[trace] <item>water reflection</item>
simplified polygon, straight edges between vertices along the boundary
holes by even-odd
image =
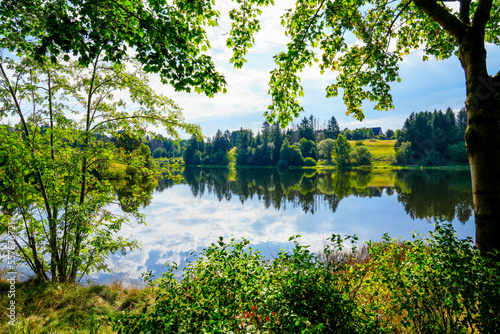
[[[341,200],[347,197],[352,196],[364,198],[381,197],[384,192],[389,196],[397,193],[397,199],[403,206],[407,214],[413,219],[418,219],[446,217],[465,223],[471,218],[473,212],[470,173],[466,171],[430,170],[367,171],[336,171],[318,172],[314,170],[293,170],[286,173],[280,173],[275,169],[239,169],[236,173],[227,169],[213,169],[187,168],[174,173],[184,176],[182,183],[188,184],[194,197],[202,198],[205,194],[215,195],[219,201],[229,201],[236,197],[243,204],[248,200],[256,198],[263,203],[266,208],[272,208],[279,211],[289,207],[302,209],[304,213],[315,213],[320,207],[326,207],[335,212]],[[156,189],[160,192],[173,186],[175,182],[164,178]]]
[[[124,256],[114,256],[109,264],[116,273],[125,272],[133,277],[150,270],[159,272],[164,262],[176,262],[182,266],[191,251],[198,252],[217,240],[219,236],[250,239],[254,247],[271,256],[283,248],[292,247],[287,241],[290,236],[300,234],[303,243],[313,245],[313,250],[320,250],[323,239],[333,233],[357,235],[361,241],[378,240],[387,232],[394,237],[400,236],[408,237],[415,228],[423,233],[434,228],[427,219],[445,216],[453,219],[459,237],[473,236],[474,232],[470,175],[468,171],[444,171],[440,170],[416,171],[403,170],[397,171],[318,172],[314,170],[294,170],[287,173],[280,173],[274,169],[242,169],[236,170],[187,168],[170,171],[175,175],[181,175],[183,180],[162,179],[153,193],[151,203],[142,210],[146,214],[147,226],[127,227],[123,229],[123,236],[131,235],[143,242],[140,250]],[[127,191],[125,185],[120,191]]]

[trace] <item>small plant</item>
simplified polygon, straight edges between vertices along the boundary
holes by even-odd
[[[287,169],[289,168],[289,164],[288,161],[284,160],[279,160],[277,166],[278,169],[282,170]]]

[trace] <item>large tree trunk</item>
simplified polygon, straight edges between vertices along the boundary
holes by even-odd
[[[460,49],[460,59],[466,75],[467,93],[466,103],[468,118],[468,127],[466,133],[466,142],[471,171],[472,184],[476,231],[476,243],[482,255],[486,255],[494,249],[500,250],[500,73],[493,77],[488,74],[486,67],[486,51],[484,45],[484,39],[470,31]]]

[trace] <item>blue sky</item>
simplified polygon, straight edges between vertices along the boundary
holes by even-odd
[[[256,44],[247,57],[248,61],[242,69],[234,69],[229,62],[231,53],[225,46],[225,34],[229,29],[229,21],[226,15],[229,5],[225,3],[219,4],[222,15],[219,29],[208,34],[212,45],[210,53],[219,71],[225,74],[228,85],[228,94],[217,94],[214,98],[208,98],[203,95],[174,92],[172,88],[160,84],[158,78],[152,76],[152,85],[160,92],[174,99],[183,109],[187,121],[198,124],[202,127],[203,133],[212,137],[218,129],[236,130],[242,127],[251,129],[256,133],[264,119],[263,114],[271,100],[267,93],[268,74],[273,68],[273,55],[285,49],[287,40],[283,33],[279,17],[294,3],[290,1],[276,1],[275,8],[266,8],[261,19],[262,31],[256,35]],[[464,74],[459,61],[456,57],[443,61],[430,60],[423,63],[421,50],[417,50],[405,57],[400,70],[402,83],[394,83],[392,91],[395,109],[385,112],[373,110],[368,102],[364,105],[365,119],[362,123],[349,116],[345,116],[345,108],[340,97],[326,99],[325,87],[334,81],[335,76],[332,72],[321,76],[317,68],[310,68],[302,73],[302,82],[306,95],[302,100],[305,112],[300,118],[313,114],[322,123],[334,115],[341,128],[373,127],[381,126],[384,130],[401,128],[404,121],[410,113],[425,110],[444,109],[449,106],[457,111],[464,106],[465,96],[465,83]],[[500,47],[488,45],[488,59],[490,75],[500,71]]]

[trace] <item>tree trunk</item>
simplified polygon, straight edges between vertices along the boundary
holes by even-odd
[[[466,103],[468,118],[468,125],[465,137],[471,172],[473,199],[476,229],[476,243],[482,255],[485,256],[494,249],[500,250],[500,74],[492,78],[488,73],[486,67],[486,51],[484,47],[484,39],[474,35],[470,31],[470,38],[465,38],[465,42],[460,46],[460,59],[466,75],[467,95]]]

